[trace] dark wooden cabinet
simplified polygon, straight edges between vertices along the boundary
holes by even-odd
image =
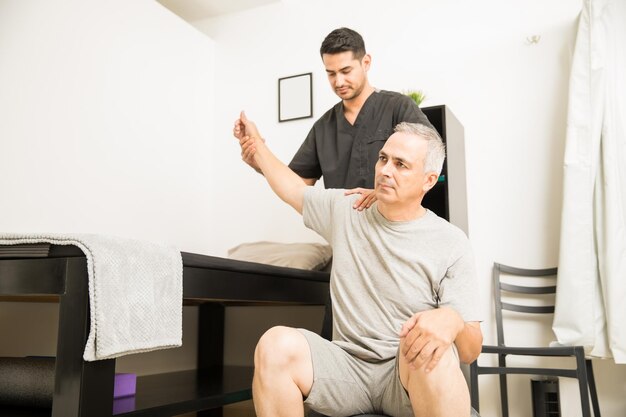
[[[420,108],[441,136],[446,146],[447,155],[439,181],[424,197],[423,206],[429,209],[441,217],[449,221],[468,233],[467,208],[467,199],[465,165],[464,130],[462,125],[446,105]]]

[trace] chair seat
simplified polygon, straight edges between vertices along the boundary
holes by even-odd
[[[362,415],[352,416],[353,417],[388,417],[388,416],[380,414],[360,414]],[[480,416],[477,411],[472,408],[471,411],[471,417],[480,417]]]
[[[388,417],[388,416],[380,414],[360,414],[362,415],[352,416],[353,417]],[[480,417],[479,413],[475,410],[472,407],[471,412],[471,416],[469,417]]]

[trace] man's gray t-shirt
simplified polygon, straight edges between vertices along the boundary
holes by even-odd
[[[368,361],[385,360],[396,356],[399,343],[398,334],[404,322],[417,312],[447,306],[457,311],[465,321],[480,321],[478,313],[477,281],[473,256],[467,237],[461,230],[429,211],[423,216],[413,221],[391,222],[381,215],[376,204],[363,211],[354,210],[352,206],[358,195],[344,196],[344,190],[326,190],[310,186],[305,192],[303,214],[305,225],[323,236],[333,247],[333,263],[331,275],[331,293],[333,300],[333,341],[351,354]]]

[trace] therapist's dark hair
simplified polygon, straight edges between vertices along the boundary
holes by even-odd
[[[361,60],[366,53],[364,41],[360,34],[353,30],[348,28],[343,27],[334,30],[326,36],[320,48],[320,55],[329,54],[337,54],[342,52],[351,51],[355,59]]]

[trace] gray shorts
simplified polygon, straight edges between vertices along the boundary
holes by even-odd
[[[414,417],[408,393],[401,384],[397,357],[382,362],[372,363],[356,358],[335,344],[310,331],[303,329],[298,329],[307,339],[311,352],[313,367],[313,385],[305,403],[309,408],[326,415],[342,417],[367,413],[379,413],[399,417]]]

